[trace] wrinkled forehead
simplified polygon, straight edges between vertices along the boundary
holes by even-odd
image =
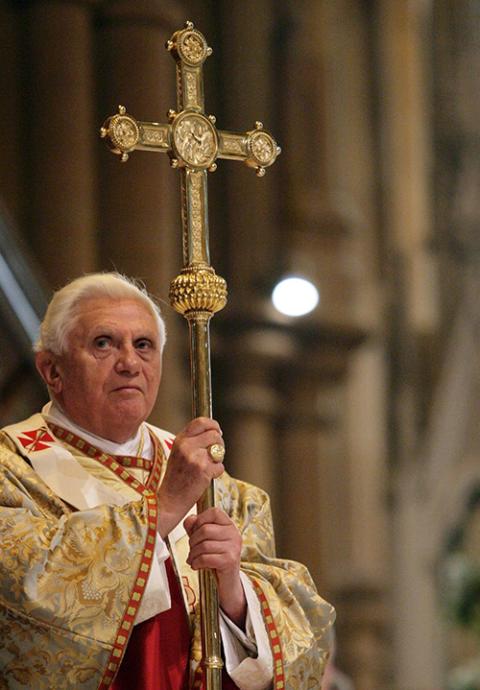
[[[68,339],[82,337],[92,331],[104,328],[113,328],[127,331],[134,330],[139,335],[143,334],[153,336],[160,339],[160,335],[158,321],[154,312],[147,303],[134,297],[130,298],[112,298],[111,297],[87,297],[79,300],[72,310],[72,320],[69,328]]]

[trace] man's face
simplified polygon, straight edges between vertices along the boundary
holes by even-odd
[[[48,383],[55,397],[68,417],[86,430],[105,438],[118,442],[123,442],[135,434],[139,426],[150,414],[156,398],[161,376],[161,357],[157,324],[147,307],[134,299],[114,300],[104,297],[87,299],[81,302],[76,312],[75,324],[68,337],[67,352],[55,358],[54,373],[58,376]]]

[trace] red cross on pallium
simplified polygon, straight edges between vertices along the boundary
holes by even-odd
[[[24,432],[18,438],[21,444],[29,451],[39,451],[48,448],[51,443],[56,440],[50,435],[46,429],[41,428],[32,431]]]
[[[171,450],[174,442],[174,438],[170,439],[165,439],[165,445],[169,448],[167,449]]]

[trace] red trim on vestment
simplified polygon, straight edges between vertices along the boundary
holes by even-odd
[[[117,457],[108,455],[71,432],[49,422],[49,426],[55,436],[74,448],[79,450],[84,454],[98,461],[117,475],[122,480],[146,499],[147,517],[147,533],[142,556],[137,574],[124,615],[120,623],[109,659],[106,666],[103,677],[98,690],[108,690],[111,686],[126,650],[128,642],[133,630],[135,620],[146,586],[150,572],[153,558],[157,531],[157,517],[158,511],[156,491],[161,477],[161,470],[164,457],[163,450],[155,437],[151,437],[154,444],[154,455],[153,468],[148,481],[148,488],[122,467]]]
[[[171,608],[135,626],[117,676],[111,686],[111,690],[188,690],[189,677],[190,629],[181,591],[170,558],[165,563],[171,595]]]
[[[56,437],[89,457],[98,461],[105,467],[112,471],[127,484],[141,495],[147,488],[155,492],[158,487],[161,477],[163,463],[165,460],[165,455],[161,446],[156,437],[152,436],[154,448],[154,460],[152,461],[141,458],[133,458],[129,456],[116,456],[110,455],[93,446],[80,437],[69,431],[49,421],[48,425]],[[148,462],[150,473],[146,487],[124,468],[126,461],[130,463],[129,467],[137,467],[147,469]],[[135,460],[135,465],[131,463]]]
[[[153,559],[157,527],[157,499],[155,494],[145,489],[143,493],[147,505],[148,517],[147,535],[143,553],[133,588],[130,594],[130,598],[118,630],[111,654],[98,690],[107,690],[112,684],[126,650],[129,639],[133,631],[134,623],[146,586],[150,572]]]
[[[262,613],[267,630],[273,658],[274,672],[274,681],[273,686],[274,690],[284,690],[285,686],[285,677],[283,656],[280,638],[274,622],[273,616],[266,597],[260,585],[256,579],[250,577],[256,593],[261,605]]]

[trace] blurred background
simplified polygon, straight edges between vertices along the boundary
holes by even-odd
[[[218,128],[246,132],[259,119],[274,134],[284,152],[262,180],[240,163],[223,160],[209,179],[211,262],[229,284],[229,305],[212,322],[214,413],[224,427],[229,471],[270,491],[279,553],[307,563],[321,593],[337,608],[337,690],[480,690],[480,373],[479,369],[480,167],[480,0],[34,0],[27,2],[0,0],[0,314],[0,424],[16,421],[36,411],[47,397],[32,367],[31,344],[51,290],[86,272],[116,269],[141,279],[162,302],[169,335],[162,388],[152,421],[174,432],[181,428],[190,415],[188,325],[168,307],[168,285],[181,268],[180,175],[169,167],[168,156],[137,152],[123,165],[98,137],[99,125],[122,104],[138,119],[165,122],[167,109],[175,106],[175,65],[163,44],[189,18],[215,50],[204,66],[207,113],[216,114]],[[291,274],[311,280],[321,296],[317,308],[302,317],[284,316],[271,303],[271,292],[280,279]]]

